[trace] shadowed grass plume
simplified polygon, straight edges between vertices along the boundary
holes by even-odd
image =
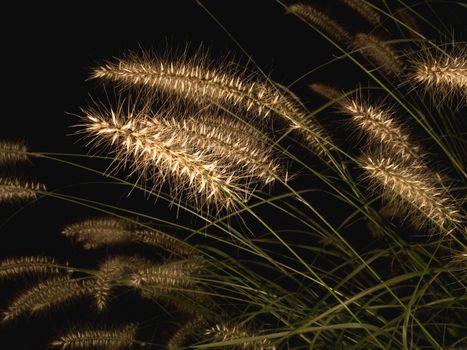
[[[74,350],[87,349],[125,350],[130,349],[134,345],[137,329],[136,325],[131,324],[123,327],[115,328],[99,328],[77,329],[69,332],[61,336],[52,342],[51,345],[53,348]]]
[[[28,256],[26,257],[12,258],[4,260],[0,262],[0,280],[13,279],[19,277],[50,276],[63,274],[67,271],[67,267],[57,263],[54,258],[42,256]]]
[[[194,247],[175,237],[158,230],[150,229],[142,229],[136,225],[125,220],[112,217],[102,217],[86,219],[70,224],[63,229],[62,233],[66,236],[72,238],[83,245],[84,249],[96,249],[124,244],[139,243],[163,249],[180,256],[191,256],[199,254]]]
[[[337,41],[347,46],[352,42],[352,37],[350,33],[339,24],[330,17],[314,7],[310,5],[301,3],[291,4],[287,9],[290,12],[301,17],[311,24],[315,26]]]
[[[343,3],[349,7],[357,13],[363,18],[371,25],[376,26],[381,23],[381,16],[378,11],[369,5],[364,2],[366,1],[356,0],[339,0]]]
[[[162,294],[179,289],[193,288],[196,283],[195,273],[198,273],[204,266],[203,260],[196,258],[191,259],[167,262],[142,269],[134,273],[130,277],[130,285],[142,289],[143,294],[145,289],[148,289],[150,293],[155,292],[156,294],[160,293]]]
[[[145,259],[138,257],[117,256],[109,258],[99,266],[95,281],[94,292],[97,310],[102,311],[107,307],[109,299],[111,298],[111,290],[113,286],[123,284],[122,280],[129,277],[132,272],[150,267],[152,263]]]
[[[189,338],[191,336],[197,331],[201,329],[205,325],[206,321],[203,316],[197,315],[192,319],[188,321],[175,331],[176,332],[172,335],[167,343],[167,350],[175,350],[184,348],[184,346]]]
[[[252,350],[276,350],[276,347],[268,339],[256,340],[248,340],[247,338],[258,336],[258,335],[244,329],[240,326],[231,325],[225,324],[217,324],[205,330],[205,335],[212,337],[215,341],[224,342],[233,341],[238,339],[239,341],[231,345],[231,348],[237,349]],[[243,337],[245,340],[241,341]]]
[[[26,145],[21,142],[16,142],[0,141],[0,166],[8,164],[15,164],[19,162],[23,162],[28,160],[27,149]]]
[[[21,180],[17,178],[0,178],[0,203],[4,202],[11,203],[17,202],[26,201],[37,199],[38,192],[45,191],[45,185],[39,183],[33,182],[26,182]]]
[[[24,314],[36,314],[61,305],[81,297],[91,295],[94,281],[90,280],[71,279],[68,275],[63,277],[55,277],[40,283],[26,290],[15,298],[4,313],[3,322],[15,319]]]
[[[404,69],[404,63],[399,59],[398,54],[389,44],[376,37],[375,36],[363,33],[357,33],[354,39],[354,47],[358,50],[378,69],[380,69],[389,75],[394,76],[400,75]]]

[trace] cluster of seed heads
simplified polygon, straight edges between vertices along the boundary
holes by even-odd
[[[45,191],[45,185],[32,181],[25,181],[16,177],[6,177],[0,176],[0,203],[8,203],[21,202],[35,200],[37,197],[38,193]],[[21,142],[16,142],[0,141],[0,166],[8,166],[27,161],[28,159],[27,148],[25,144]]]
[[[144,96],[160,95],[169,97],[173,100],[181,99],[191,104],[189,112],[169,110],[124,112],[119,107],[105,111],[94,109],[85,111],[83,128],[95,145],[108,144],[114,149],[115,159],[122,162],[141,178],[153,184],[154,192],[163,183],[169,183],[172,197],[179,198],[186,194],[189,201],[199,208],[205,205],[221,208],[231,208],[247,201],[256,187],[270,184],[279,178],[284,182],[287,178],[271,148],[269,137],[256,130],[249,121],[256,119],[280,120],[303,137],[307,146],[320,156],[326,158],[331,142],[327,134],[316,121],[309,117],[306,111],[290,93],[255,74],[249,73],[233,65],[215,66],[202,55],[171,60],[143,55],[129,55],[128,58],[110,61],[94,69],[91,78],[113,83],[125,90],[145,91]],[[243,120],[236,120],[231,114],[239,115]],[[232,114],[222,113],[218,110],[227,110]],[[214,109],[209,106],[216,106],[221,108]]]

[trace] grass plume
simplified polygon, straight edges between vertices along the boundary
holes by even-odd
[[[102,328],[78,329],[71,331],[61,336],[52,342],[51,345],[53,348],[74,350],[87,349],[125,350],[129,349],[134,345],[137,329],[136,325],[131,324],[123,327],[115,328]]]
[[[363,18],[371,25],[376,26],[381,23],[381,17],[379,13],[372,7],[361,0],[339,0],[343,3],[349,7],[357,13]]]
[[[125,220],[112,217],[102,217],[86,219],[67,225],[62,231],[65,236],[69,237],[82,244],[85,249],[96,249],[125,244],[138,243],[162,249],[180,256],[191,256],[199,254],[194,248],[182,240],[163,232],[153,229],[142,229],[136,225]]]
[[[355,35],[354,46],[358,50],[376,67],[391,76],[398,76],[404,71],[404,63],[399,59],[398,54],[390,45],[375,36],[363,33],[359,33]]]
[[[15,298],[4,313],[3,321],[9,321],[25,314],[36,314],[71,301],[84,296],[91,295],[92,287],[95,282],[88,280],[82,280],[72,279],[68,276],[62,277],[55,277],[40,283],[28,289]]]
[[[102,217],[83,220],[66,226],[61,232],[66,236],[72,238],[83,245],[84,249],[96,249],[108,246],[131,242],[132,238],[131,233],[131,227],[127,221],[116,219],[109,217]]]
[[[39,183],[33,182],[26,182],[21,180],[17,178],[0,178],[0,203],[4,202],[11,203],[24,201],[28,201],[37,199],[37,194],[41,191],[45,191],[45,185]]]
[[[460,44],[454,49],[450,49],[446,50],[423,46],[421,50],[408,55],[409,63],[409,71],[406,78],[408,84],[424,87],[423,89],[439,99],[444,99],[449,102],[458,97],[463,104],[467,103],[467,48]]]
[[[419,146],[412,141],[410,135],[400,122],[396,119],[394,110],[385,107],[381,104],[372,104],[366,101],[360,96],[353,96],[343,101],[339,106],[342,112],[350,116],[353,123],[363,133],[367,136],[368,144],[384,150],[389,154],[400,157],[405,160],[414,160],[421,161],[423,156],[422,152]]]
[[[434,181],[431,175],[425,173],[426,168],[397,161],[391,158],[377,157],[370,155],[366,155],[361,158],[361,166],[368,172],[368,179],[377,187],[382,188],[384,196],[388,202],[401,203],[399,210],[406,213],[411,217],[411,221],[418,226],[431,227],[435,231],[444,230],[448,231],[452,227],[461,222],[459,211],[444,188],[440,186],[438,182]]]
[[[232,345],[234,349],[255,350],[276,350],[276,347],[268,339],[258,340],[248,340],[247,338],[258,336],[252,332],[246,330],[239,326],[230,325],[226,324],[217,324],[205,330],[205,335],[212,337],[215,341],[220,342],[224,342],[233,341],[238,339],[240,341]],[[245,341],[241,339],[246,338]]]
[[[167,350],[175,350],[183,348],[187,341],[189,337],[193,335],[196,331],[202,328],[206,321],[203,316],[198,315],[193,318],[185,323],[180,328],[176,330],[167,343]]]
[[[146,55],[129,55],[128,59],[117,59],[94,69],[91,78],[112,82],[125,88],[144,88],[153,94],[159,92],[171,96],[175,96],[204,106],[214,104],[235,112],[246,113],[263,118],[274,116],[288,123],[291,128],[299,130],[304,136],[309,145],[318,155],[322,155],[325,147],[329,145],[329,137],[316,121],[309,118],[306,111],[299,105],[291,94],[253,73],[239,69],[237,65],[216,66],[203,55],[191,57],[184,56],[175,60],[169,60],[155,57],[150,58]]]
[[[213,205],[219,209],[232,207],[246,201],[251,194],[248,184],[242,184],[240,175],[225,168],[222,160],[203,151],[195,152],[186,145],[177,142],[177,132],[171,128],[166,128],[154,119],[149,126],[146,120],[130,115],[124,115],[116,111],[110,111],[109,115],[104,115],[97,111],[89,111],[84,118],[85,122],[84,126],[87,132],[98,145],[105,142],[114,147],[115,159],[128,163],[131,168],[143,178],[153,183],[153,190],[157,189],[161,183],[168,182],[173,198],[178,198],[185,192],[189,202],[196,204],[199,208]]]
[[[113,286],[118,285],[118,282],[122,283],[120,280],[127,278],[130,274],[136,270],[140,270],[152,265],[151,261],[138,257],[117,256],[109,258],[100,265],[96,277],[94,289],[94,293],[97,310],[101,311],[105,309],[111,296],[111,290]]]
[[[319,29],[324,31],[328,35],[340,43],[347,45],[351,42],[351,36],[348,31],[330,17],[314,7],[310,5],[301,3],[297,3],[289,6],[288,11],[292,13],[301,17],[311,24],[315,26]]]
[[[0,262],[0,280],[12,279],[19,277],[44,276],[50,276],[62,274],[67,268],[57,263],[54,258],[42,256],[28,256],[26,257],[12,258],[4,260]]]
[[[26,145],[22,142],[18,142],[0,141],[0,166],[8,164],[15,164],[19,162],[26,162],[29,158],[27,154],[28,149]]]
[[[162,294],[176,290],[191,287],[192,289],[197,280],[193,278],[195,273],[199,272],[203,267],[203,261],[197,258],[189,259],[169,262],[142,269],[134,273],[130,278],[130,284],[135,287],[144,289],[147,288]]]

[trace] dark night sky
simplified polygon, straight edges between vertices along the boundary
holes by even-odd
[[[168,46],[183,47],[187,42],[196,48],[201,42],[218,58],[230,52],[244,62],[245,57],[229,37],[194,0],[156,1],[149,2],[108,2],[106,6],[78,2],[47,5],[43,2],[38,5],[16,4],[14,8],[3,10],[2,31],[2,84],[3,88],[0,138],[24,139],[32,151],[86,153],[86,149],[76,136],[70,136],[71,128],[78,120],[73,114],[79,113],[79,108],[87,105],[90,95],[99,94],[102,88],[86,79],[90,68],[107,58],[121,55],[129,50],[152,49],[159,52]],[[284,9],[272,0],[207,0],[203,2],[242,45],[260,67],[270,74],[272,79],[286,86],[305,72],[332,59],[335,50],[296,18],[285,14]],[[82,257],[79,246],[70,244],[58,234],[63,225],[93,212],[74,205],[51,199],[45,199],[25,208],[0,227],[0,257],[33,254],[46,254],[65,258],[94,260],[92,256]],[[77,185],[75,192],[95,199],[104,198],[111,204],[127,203],[134,205],[126,196],[127,190],[114,191],[103,187],[78,185],[83,181],[103,181],[99,177],[45,160],[36,160],[19,168],[14,173],[37,179],[50,184],[49,189],[54,189],[73,184]],[[359,73],[355,68],[336,65],[317,73],[291,88],[311,108],[317,107],[324,102],[307,91],[306,85],[314,81],[328,82],[342,88],[352,87]],[[30,333],[32,328],[38,327],[37,321],[22,320],[6,328],[0,327],[0,348],[10,341],[15,341],[14,349],[33,349],[28,341],[19,339]],[[341,18],[351,28],[365,28],[364,24],[332,1],[326,7]],[[1,284],[5,295],[0,302],[0,308],[4,308],[11,294],[12,284]],[[1,206],[0,218],[9,217],[18,207]],[[51,327],[59,326],[63,317],[55,319],[53,314],[39,319],[51,323]],[[455,22],[461,23],[459,14],[445,13]],[[161,215],[171,216],[170,212],[160,209]],[[144,200],[140,194],[136,194],[135,202]],[[42,333],[46,328],[37,328],[34,334]],[[34,344],[37,339],[31,336],[30,344]],[[143,210],[152,213],[146,204]],[[65,318],[65,324],[72,321]]]

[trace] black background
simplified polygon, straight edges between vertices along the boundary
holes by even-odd
[[[82,153],[88,152],[70,127],[78,122],[76,115],[90,100],[89,95],[99,94],[101,89],[95,82],[86,81],[90,68],[110,57],[119,56],[128,51],[153,50],[160,53],[167,47],[183,48],[187,43],[196,48],[201,44],[210,49],[212,57],[224,57],[227,52],[245,63],[246,56],[229,36],[194,0],[161,1],[157,0],[150,2],[109,2],[104,5],[86,4],[82,2],[32,5],[23,3],[2,11],[2,61],[1,71],[2,98],[0,132],[1,138],[25,140],[32,151]],[[332,59],[338,53],[333,47],[294,16],[286,14],[281,5],[271,0],[226,0],[207,0],[202,2],[241,45],[259,67],[265,70],[275,82],[288,85],[307,71]],[[0,206],[0,218],[9,219],[0,228],[0,257],[40,254],[51,255],[83,264],[91,263],[96,257],[82,251],[59,234],[63,225],[95,213],[91,210],[54,199],[43,199],[16,212],[21,206]],[[17,169],[3,171],[46,182],[51,190],[73,185],[75,193],[115,205],[131,204],[134,209],[137,201],[144,203],[140,210],[149,214],[171,217],[173,213],[136,193],[131,199],[127,198],[128,189],[117,191],[106,186],[82,185],[82,181],[104,181],[101,177],[47,160],[38,159]],[[47,343],[55,328],[59,330],[73,323],[73,318],[87,318],[87,310],[80,316],[70,316],[65,309],[43,316],[19,321],[7,326],[0,326],[0,348],[39,349],[38,343]],[[362,76],[352,65],[336,64],[317,72],[293,86],[293,90],[309,108],[316,108],[325,102],[308,91],[307,84],[315,81],[328,82],[340,88],[351,88]],[[437,14],[456,30],[460,39],[467,19],[465,12],[458,7],[437,5]],[[365,23],[336,1],[320,2],[352,30],[368,29]],[[0,308],[4,308],[22,282],[17,285],[2,282]],[[129,319],[137,319],[139,310],[117,306],[115,312],[102,317],[109,320],[120,313],[126,313]],[[333,117],[323,116],[324,124]],[[95,163],[97,168],[106,169]]]

